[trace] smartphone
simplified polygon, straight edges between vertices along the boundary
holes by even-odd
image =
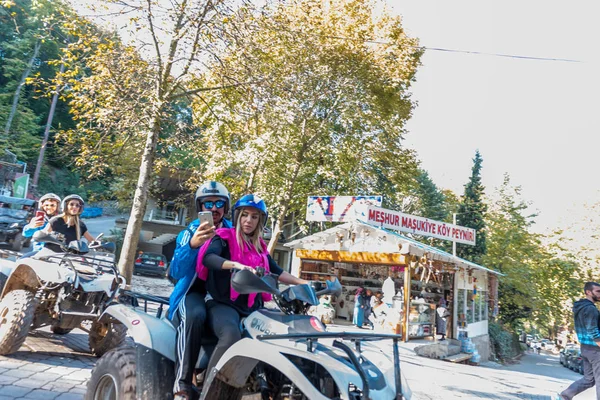
[[[39,210],[37,211],[36,212],[35,217],[37,218],[41,217],[44,218],[46,214],[45,213],[44,211]]]
[[[205,222],[208,222],[209,226],[212,227],[214,226],[214,220],[213,222],[212,212],[202,211],[200,212],[198,212],[198,217],[200,225],[201,225]]]

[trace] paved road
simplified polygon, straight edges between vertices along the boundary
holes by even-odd
[[[510,400],[515,399],[550,400],[552,395],[582,376],[561,366],[557,356],[549,355],[526,354],[518,364],[505,366],[489,363],[485,366],[473,366],[417,357],[413,351],[414,343],[402,344],[400,351],[402,370],[414,394],[414,399],[448,400],[459,399],[489,399]],[[52,334],[47,328],[30,334],[25,344],[16,354],[6,357],[0,356],[0,400],[28,399],[61,400],[83,399],[87,382],[96,359],[90,355],[85,331],[77,330],[63,336]],[[165,279],[148,277],[133,276],[133,290],[168,297],[173,285]],[[591,400],[595,398],[594,390],[589,390],[575,400]],[[349,327],[336,326],[336,330],[353,329]],[[380,344],[384,351],[388,351],[385,344]]]

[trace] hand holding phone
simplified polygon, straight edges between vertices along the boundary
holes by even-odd
[[[198,217],[200,225],[204,223],[208,223],[209,227],[213,227],[214,225],[213,217],[212,216],[212,212],[202,211],[198,213]]]
[[[199,225],[191,239],[189,243],[191,248],[198,248],[213,237],[215,232],[214,222],[213,221],[211,212],[199,212],[198,215]]]
[[[41,227],[44,223],[45,217],[46,215],[44,211],[38,210],[35,214],[35,218],[34,227]]]

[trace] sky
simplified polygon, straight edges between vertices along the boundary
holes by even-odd
[[[483,158],[482,179],[488,195],[493,197],[496,188],[502,183],[505,172],[510,175],[512,184],[521,186],[524,199],[532,203],[531,211],[539,213],[534,230],[542,233],[565,227],[585,217],[590,205],[600,201],[600,179],[596,178],[598,163],[600,115],[597,98],[600,93],[600,25],[596,20],[600,7],[598,0],[502,0],[382,0],[387,2],[392,12],[403,16],[403,25],[409,36],[418,38],[422,46],[486,54],[426,50],[411,90],[417,106],[407,125],[406,146],[416,150],[423,167],[439,187],[462,194],[471,173],[475,151],[479,150]],[[490,55],[497,54],[578,61],[538,60]],[[91,0],[83,0],[72,4],[80,8]]]
[[[510,175],[512,184],[522,186],[523,199],[532,202],[532,210],[540,212],[533,230],[543,232],[568,225],[575,219],[581,219],[587,212],[585,205],[600,201],[599,157],[600,145],[599,131],[600,117],[598,96],[600,92],[600,25],[596,21],[600,6],[597,1],[579,0],[566,1],[510,0],[499,1],[481,0],[386,0],[392,12],[403,16],[403,25],[408,35],[419,38],[421,45],[426,47],[533,57],[576,60],[580,62],[537,60],[426,50],[412,88],[413,98],[418,104],[407,126],[406,146],[416,150],[423,167],[438,186],[462,194],[471,173],[472,161],[477,148],[483,157],[482,180],[488,195],[493,196],[494,190],[502,183],[505,172]]]

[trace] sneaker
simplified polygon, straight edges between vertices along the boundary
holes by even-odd
[[[553,398],[553,400],[572,400],[567,397],[563,395],[561,394],[563,393],[558,392]]]

